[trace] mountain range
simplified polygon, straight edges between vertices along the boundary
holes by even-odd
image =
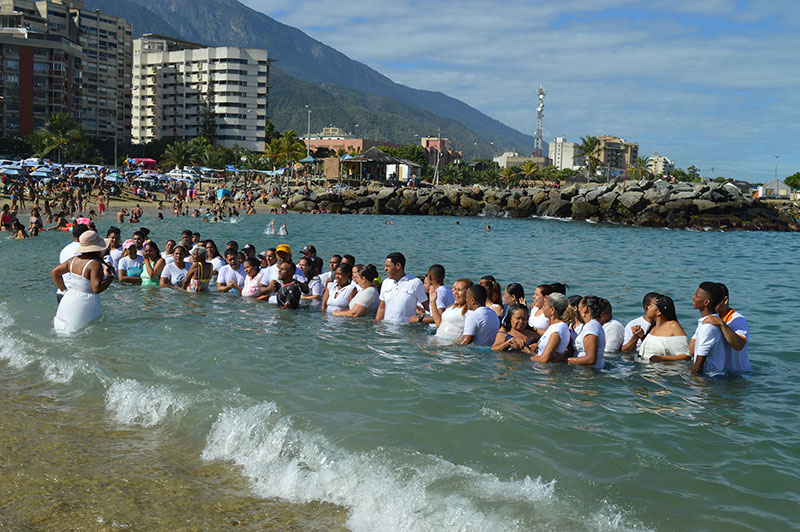
[[[303,134],[306,124],[306,105],[311,105],[315,132],[323,125],[333,124],[359,136],[405,143],[419,141],[414,137],[440,135],[450,138],[454,148],[464,151],[466,158],[493,155],[508,149],[527,154],[532,150],[533,138],[509,127],[454,98],[438,92],[415,89],[395,82],[371,68],[312,38],[298,29],[281,23],[234,0],[86,0],[84,7],[123,17],[133,25],[135,38],[149,32],[216,46],[265,48],[276,63],[270,70],[270,116],[278,130],[295,129]]]

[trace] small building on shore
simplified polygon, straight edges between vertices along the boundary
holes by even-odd
[[[792,197],[792,190],[787,184],[778,179],[775,179],[767,183],[758,187],[756,197],[768,199],[781,199],[790,200]]]
[[[510,152],[505,152],[501,155],[493,158],[493,161],[497,163],[502,168],[517,166],[520,166],[527,162],[534,162],[540,169],[550,164],[550,160],[546,157],[526,156],[521,156],[516,152],[508,151]]]

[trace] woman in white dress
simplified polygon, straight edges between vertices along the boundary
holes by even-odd
[[[59,304],[54,320],[54,327],[58,333],[72,333],[84,327],[99,317],[101,310],[101,299],[99,294],[108,288],[115,278],[112,266],[101,260],[111,241],[102,238],[94,231],[86,231],[80,237],[76,256],[54,268],[50,273],[58,289],[66,292]],[[61,276],[68,272],[72,274],[72,283],[68,291]]]
[[[357,292],[356,286],[352,284],[352,265],[344,263],[337,268],[334,276],[334,280],[328,283],[323,294],[321,313],[332,313],[337,310],[347,310],[351,301]]]
[[[588,365],[601,370],[604,366],[605,335],[604,330],[598,320],[602,312],[603,307],[599,297],[591,295],[583,297],[578,307],[579,316],[583,326],[573,343],[574,349],[574,356],[568,358],[567,363],[575,365]]]
[[[464,324],[467,310],[466,299],[467,290],[473,285],[471,280],[462,278],[457,280],[453,286],[452,291],[455,302],[443,311],[436,306],[437,293],[435,288],[430,288],[429,295],[431,312],[437,329],[435,336],[436,342],[449,344],[458,339],[463,335]]]
[[[361,317],[367,315],[375,316],[379,302],[379,294],[374,282],[378,277],[377,268],[371,264],[367,264],[353,270],[353,280],[358,286],[359,291],[355,295],[350,301],[348,310],[337,310],[332,313],[337,316],[354,317]]]
[[[652,299],[645,312],[645,316],[651,320],[651,326],[645,334],[635,359],[639,362],[660,362],[690,359],[688,338],[684,330],[679,323],[677,319],[673,300],[666,295],[660,295]]]
[[[569,306],[569,302],[563,294],[555,292],[546,297],[544,302],[543,313],[549,320],[549,326],[539,340],[534,355],[530,357],[532,361],[545,363],[552,362],[565,362],[566,353],[572,339],[568,324],[563,321],[563,317]]]
[[[549,321],[543,312],[545,298],[553,291],[549,285],[545,284],[536,287],[533,297],[533,301],[530,308],[529,325],[537,331],[541,335],[545,332],[549,325]]]

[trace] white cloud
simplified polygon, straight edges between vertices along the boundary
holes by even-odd
[[[782,152],[782,164],[800,169],[800,155],[794,156],[793,132],[799,119],[798,66],[800,3],[784,0],[744,3],[739,0],[655,0],[648,2],[629,0],[566,0],[559,2],[508,0],[491,4],[474,0],[442,3],[424,3],[411,0],[387,3],[356,0],[346,3],[330,0],[244,0],[250,6],[271,15],[404,84],[449,94],[530,135],[535,125],[535,87],[546,85],[545,134],[575,138],[588,134],[616,133],[640,142],[643,151],[657,151],[672,157],[685,167],[697,160],[747,165],[752,173],[768,166],[752,162]]]

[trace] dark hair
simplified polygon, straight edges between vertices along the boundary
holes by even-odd
[[[708,294],[711,303],[710,308],[712,309],[716,309],[717,305],[722,301],[723,297],[723,290],[720,288],[719,283],[711,282],[706,282],[700,283],[699,288]]]
[[[288,260],[286,261],[285,261],[281,264],[286,264],[290,265],[292,273],[293,274],[296,272],[297,268],[297,267],[294,262],[290,261],[292,260]]]
[[[445,277],[445,267],[439,264],[433,264],[429,269],[428,274],[434,282],[439,284],[443,284]]]
[[[590,314],[593,319],[599,319],[602,312],[602,302],[601,298],[593,295],[584,296],[582,300],[583,304],[588,307]]]
[[[110,226],[107,231],[107,237],[113,234],[121,235],[121,231],[120,228],[114,226]]]
[[[342,261],[346,260],[351,266],[355,266],[355,260],[354,256],[349,254],[346,254],[342,256]]]
[[[341,271],[347,275],[352,279],[352,271],[353,267],[351,264],[343,263],[337,267],[337,271]]]
[[[155,249],[156,253],[160,256],[160,250],[156,243],[152,240],[148,240],[144,245],[144,247],[150,246]]]
[[[209,239],[205,240],[205,242],[206,247],[209,243],[213,246],[215,255],[214,257],[211,257],[209,253],[209,258],[214,258],[219,255],[218,247],[217,246],[215,242],[211,239]]]
[[[324,263],[322,258],[318,256],[313,256],[315,257],[308,257],[314,262],[312,262],[314,267],[317,274],[321,273],[323,267],[323,263]]]
[[[605,298],[601,298],[601,314],[608,314],[609,317],[613,316],[612,307],[611,303],[606,299]]]
[[[516,311],[521,310],[525,311],[526,317],[526,330],[528,327],[527,322],[527,318],[529,315],[529,311],[528,306],[516,303],[509,306],[509,307],[504,318],[503,318],[501,326],[507,331],[511,331],[511,320],[512,316]]]
[[[506,288],[506,292],[510,295],[517,301],[518,301],[524,298],[524,289],[522,285],[518,283],[509,283]]]
[[[385,257],[389,260],[395,265],[400,264],[404,269],[406,264],[406,260],[403,254],[399,252],[392,252]]]
[[[145,235],[146,236],[142,231],[136,231],[133,233],[133,237],[139,236],[143,239],[145,239]]]
[[[178,244],[173,249],[173,253],[179,249],[179,248],[185,252],[183,253],[187,253],[187,252],[186,248],[182,245]]]
[[[238,251],[238,242],[234,240],[233,240],[226,242],[226,248],[229,249],[233,249]]]
[[[564,295],[566,295],[566,291],[568,287],[568,285],[559,282],[555,282],[550,284],[551,293],[560,293]]]
[[[277,254],[277,249],[274,247],[270,247],[272,248],[268,248],[267,251],[272,251],[274,255],[276,252]]]
[[[723,283],[718,283],[720,289],[722,293],[723,299],[729,297],[729,291],[727,286]]]
[[[200,237],[200,233],[198,232],[193,232],[192,235],[193,238],[195,236]]]
[[[567,298],[569,306],[572,307],[577,307],[582,299],[583,299],[583,296],[577,295],[572,295]]]
[[[660,294],[656,292],[649,292],[644,295],[642,302],[642,305],[645,310],[649,305],[652,300],[653,299],[661,295],[662,294]]]
[[[145,237],[149,236],[149,235],[151,231],[146,227],[142,226],[143,227],[140,227],[138,231],[142,233]]]
[[[338,254],[335,254],[331,256],[331,259],[337,259],[337,262],[341,262],[342,258],[342,256]]]
[[[485,286],[487,293],[487,299],[493,304],[502,304],[502,295],[500,291],[500,286],[499,284],[492,275],[486,275],[480,278],[480,285],[489,285]]]
[[[183,230],[181,234],[182,237],[187,236],[191,237],[193,232],[187,229],[188,230]]]
[[[484,306],[486,302],[487,296],[487,291],[485,287],[479,284],[474,284],[468,288],[468,294],[472,296],[478,304],[478,306]]]
[[[361,277],[371,280],[374,285],[378,278],[378,274],[377,269],[374,264],[368,264],[359,268],[358,272]]]
[[[90,230],[88,226],[84,224],[74,224],[72,228],[72,233],[73,237],[79,239],[82,234],[88,230]]]
[[[673,300],[669,296],[659,294],[654,298],[656,306],[667,321],[677,321],[677,316]],[[656,324],[654,319],[648,327],[645,336],[649,334]]]
[[[243,264],[252,266],[258,268],[260,265],[258,260],[254,258],[247,258],[243,263]],[[237,253],[239,252],[235,252],[233,253]],[[228,250],[231,251],[233,250]]]

